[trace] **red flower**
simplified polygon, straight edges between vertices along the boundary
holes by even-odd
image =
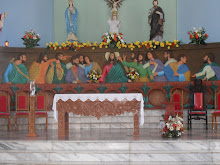
[[[39,38],[39,36],[36,36],[36,38]]]
[[[197,35],[194,37],[197,39],[200,37]]]
[[[121,33],[119,33],[119,35],[124,35]]]
[[[190,35],[190,38],[194,37],[192,36],[194,35]]]
[[[191,34],[189,31],[188,34]]]
[[[194,34],[197,34],[195,31]]]
[[[104,35],[101,37],[104,38]]]
[[[205,35],[208,39],[208,34],[206,34]]]
[[[169,130],[168,129],[166,125],[163,130],[165,133]]]
[[[107,42],[106,38],[105,40],[104,38],[104,42]]]
[[[117,38],[114,38],[114,41],[117,42]]]
[[[22,38],[26,39],[26,35]]]

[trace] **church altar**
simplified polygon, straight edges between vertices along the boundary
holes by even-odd
[[[95,116],[98,120],[104,116],[114,116],[124,114],[124,112],[133,112],[134,127],[133,130],[134,130],[133,135],[135,136],[139,136],[139,123],[142,127],[144,123],[144,105],[143,98],[142,94],[137,93],[121,94],[114,93],[110,94],[56,94],[54,97],[53,103],[54,117],[57,122],[57,114],[58,116],[58,136],[63,137],[69,133],[69,113],[73,113],[74,115],[91,116]],[[139,116],[140,118],[140,124],[139,121]]]

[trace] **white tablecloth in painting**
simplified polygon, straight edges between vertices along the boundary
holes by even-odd
[[[55,94],[53,101],[53,106],[52,108],[54,112],[54,117],[57,122],[58,116],[57,118],[58,114],[57,111],[56,104],[60,99],[64,101],[66,101],[69,99],[73,101],[80,100],[84,102],[89,99],[92,101],[98,100],[102,101],[107,100],[111,101],[116,100],[121,101],[125,99],[129,101],[132,101],[133,99],[137,99],[135,100],[140,101],[140,125],[141,127],[144,123],[144,104],[143,97],[141,93],[128,93],[124,94],[113,93],[109,94]]]

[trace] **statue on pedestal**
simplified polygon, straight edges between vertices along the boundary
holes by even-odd
[[[163,22],[165,22],[164,15],[164,13],[161,7],[158,6],[158,0],[153,0],[153,4],[154,6],[150,9],[148,19],[148,23],[150,24],[151,28],[150,34],[150,38],[151,42],[153,40],[162,42],[163,40]]]
[[[1,34],[3,26],[4,20],[8,14],[6,11],[5,13],[1,14],[0,15],[0,34]]]
[[[69,5],[66,10],[65,15],[67,30],[68,39],[66,40],[71,41],[75,41],[79,40],[77,38],[77,22],[78,12],[74,5],[73,0],[69,0]]]

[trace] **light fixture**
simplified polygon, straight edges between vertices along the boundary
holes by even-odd
[[[6,39],[5,43],[5,47],[8,47],[9,45],[9,43]]]

